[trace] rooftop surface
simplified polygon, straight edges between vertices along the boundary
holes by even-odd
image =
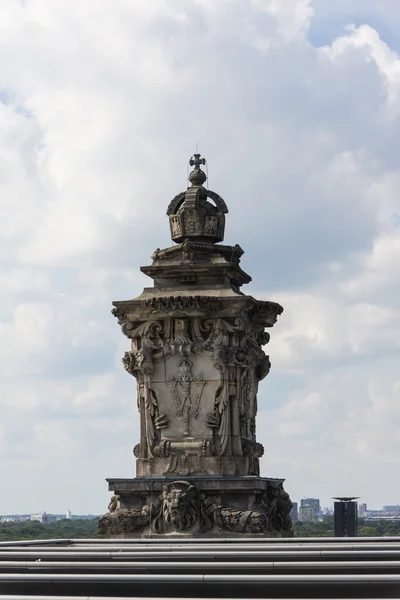
[[[245,540],[225,539],[115,539],[72,539],[7,542],[0,543],[0,598],[85,598],[345,598],[400,598],[400,537],[382,538],[295,538],[289,539],[249,538]]]

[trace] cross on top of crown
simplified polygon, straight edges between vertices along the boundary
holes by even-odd
[[[200,158],[201,156],[201,154],[196,153],[195,155],[194,153],[194,158],[191,158],[189,162],[190,166],[194,166],[196,170],[200,168],[200,165],[204,165],[207,163],[206,162],[205,158]]]

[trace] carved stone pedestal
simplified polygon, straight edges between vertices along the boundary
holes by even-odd
[[[134,448],[137,478],[130,480],[107,480],[114,495],[107,514],[100,519],[100,530],[105,536],[168,535],[216,536],[241,535],[281,536],[289,534],[291,502],[282,485],[283,480],[260,479],[259,460],[265,450],[256,438],[257,395],[259,384],[269,373],[271,364],[263,349],[270,339],[267,329],[272,328],[284,309],[277,303],[242,294],[240,288],[252,278],[239,267],[243,250],[238,246],[223,245],[226,205],[219,195],[205,188],[206,175],[199,167],[205,161],[197,154],[191,163],[195,168],[189,176],[191,186],[172,200],[167,211],[174,246],[154,251],[152,264],[140,269],[154,281],[154,288],[145,288],[137,298],[114,302],[113,314],[131,345],[122,360],[125,369],[136,381],[141,440]]]
[[[136,537],[243,537],[288,537],[292,535],[290,513],[292,503],[283,488],[283,480],[248,476],[234,477],[188,477],[181,479],[164,477],[156,478],[108,479],[110,491],[115,493],[110,505],[111,512],[101,517],[99,525],[101,534],[107,537],[129,538]]]

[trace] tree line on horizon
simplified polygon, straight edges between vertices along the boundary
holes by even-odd
[[[12,522],[0,523],[0,541],[14,541],[56,539],[72,539],[95,538],[99,537],[98,519],[83,519],[75,520],[64,519],[47,524],[43,524],[38,521]],[[363,537],[400,536],[400,521],[381,520],[377,521],[370,521],[359,519],[358,535]],[[305,522],[297,521],[293,523],[294,537],[334,537],[334,522],[333,517],[328,517],[320,522]]]
[[[358,518],[358,535],[362,537],[400,536],[400,521],[392,520],[376,520],[369,521],[366,519]],[[328,516],[323,521],[307,522],[297,521],[293,522],[294,537],[334,537],[334,516]]]
[[[36,521],[10,522],[0,523],[0,541],[16,541],[49,539],[94,538],[98,537],[98,519],[80,519],[74,520],[66,519],[62,519],[47,524]]]

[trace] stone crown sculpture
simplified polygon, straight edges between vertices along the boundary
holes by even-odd
[[[194,154],[194,159],[190,159],[190,165],[196,167],[188,176],[192,186],[185,191],[177,195],[170,203],[167,212],[170,221],[171,237],[174,242],[181,242],[187,239],[209,242],[220,242],[224,239],[225,215],[228,211],[226,204],[219,195],[202,187],[206,180],[206,175],[200,168],[200,164],[205,164],[205,159],[198,154]],[[207,198],[211,199],[213,203],[209,202]]]
[[[192,535],[218,535],[220,528],[239,533],[280,534],[290,531],[290,500],[282,486],[283,481],[259,478],[259,460],[264,448],[256,439],[257,392],[259,383],[270,371],[270,362],[262,347],[270,340],[266,328],[272,327],[284,309],[277,303],[257,300],[242,293],[239,288],[252,279],[240,267],[241,247],[216,244],[223,241],[227,206],[219,195],[205,188],[206,175],[200,168],[206,161],[196,153],[189,163],[195,168],[189,175],[190,187],[172,200],[167,211],[174,246],[154,252],[152,265],[140,269],[154,280],[154,288],[145,288],[140,296],[132,300],[114,302],[113,313],[132,346],[123,358],[123,366],[137,381],[137,400],[140,419],[140,442],[134,447],[138,478],[131,480],[108,480],[110,488],[119,499],[112,504],[119,507],[100,521],[103,534],[123,535],[142,527],[145,535],[161,535],[186,530]],[[226,497],[232,506],[222,505]]]

